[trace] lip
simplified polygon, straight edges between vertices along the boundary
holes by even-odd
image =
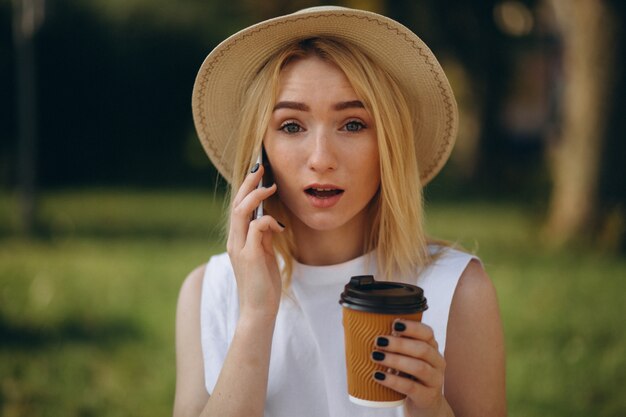
[[[329,208],[337,204],[343,195],[345,190],[342,188],[333,184],[325,184],[313,183],[315,184],[310,184],[303,189],[303,191],[307,197],[311,205],[316,208]],[[341,190],[342,192],[332,196],[328,197],[320,198],[310,194],[305,191],[311,188],[326,189],[334,189]]]

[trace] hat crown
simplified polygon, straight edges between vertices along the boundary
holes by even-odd
[[[345,7],[328,5],[322,6],[315,6],[307,8],[302,9],[292,13],[293,15],[304,14],[309,12],[330,11],[350,11],[355,9],[350,9]]]

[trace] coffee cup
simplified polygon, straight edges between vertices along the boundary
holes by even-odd
[[[377,336],[391,333],[393,323],[397,318],[419,321],[428,306],[421,287],[399,282],[377,281],[370,275],[352,277],[340,297],[339,303],[342,305],[348,391],[350,401],[360,405],[379,408],[401,406],[406,396],[380,384],[373,379],[373,374],[377,371],[387,371],[386,367],[372,361],[371,354],[376,349],[375,340]]]

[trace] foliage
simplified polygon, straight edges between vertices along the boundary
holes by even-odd
[[[190,270],[224,247],[220,237],[222,199],[190,192],[158,192],[123,190],[74,190],[44,194],[41,221],[49,227],[47,237],[29,241],[15,235],[16,223],[11,214],[15,203],[11,195],[0,195],[0,415],[8,417],[170,415],[174,386],[174,319],[177,293],[183,278]],[[479,253],[498,290],[504,322],[508,356],[508,397],[511,416],[614,416],[626,414],[626,400],[620,390],[626,383],[626,336],[623,331],[626,308],[623,301],[626,260],[594,252],[547,252],[537,238],[537,222],[531,210],[521,205],[481,202],[434,202],[429,205],[428,229],[436,236],[452,240]]]

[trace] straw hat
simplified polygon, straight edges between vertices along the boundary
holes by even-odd
[[[422,185],[428,183],[440,170],[446,161],[453,147],[458,127],[458,113],[454,96],[444,72],[433,54],[423,41],[407,28],[394,20],[372,12],[331,6],[324,6],[305,9],[298,12],[264,21],[239,31],[222,42],[207,56],[197,75],[192,96],[192,107],[195,126],[204,149],[215,166],[225,179],[231,182],[236,145],[228,142],[231,131],[236,124],[244,92],[260,67],[275,53],[285,46],[300,39],[329,36],[346,40],[359,47],[372,59],[392,75],[405,92],[408,101],[416,106],[418,114],[415,138],[418,163]]]

